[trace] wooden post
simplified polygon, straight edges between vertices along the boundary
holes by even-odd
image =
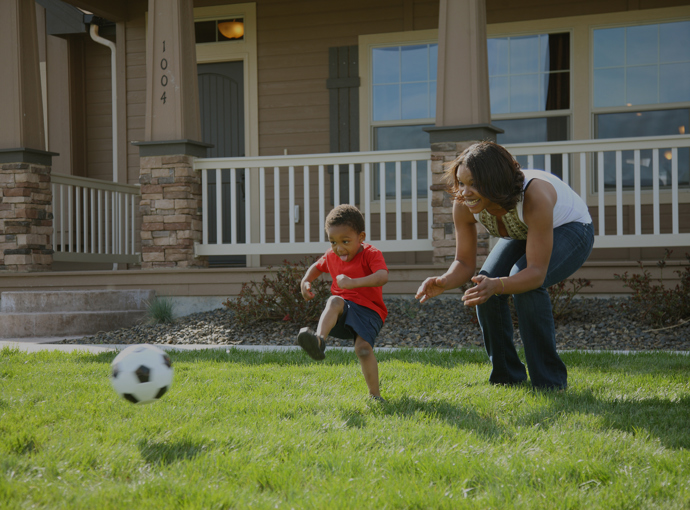
[[[39,68],[38,45],[35,2],[22,0],[3,0],[0,4],[0,87],[0,271],[45,271],[51,269],[53,252],[51,246],[52,224],[52,200],[50,176],[53,153],[45,151],[44,127]]]
[[[452,218],[452,203],[443,180],[445,164],[453,160],[466,148],[480,140],[495,140],[497,132],[503,132],[491,124],[486,29],[486,11],[485,0],[440,0],[436,122],[435,127],[424,128],[430,135],[432,167],[432,182],[430,188],[432,195],[432,233],[434,250],[433,263],[447,265],[455,258],[455,236]],[[478,266],[483,262],[488,254],[488,233],[479,225],[478,256]]]
[[[178,268],[203,267],[208,265],[206,259],[194,257],[194,243],[201,241],[202,226],[201,217],[201,176],[193,170],[193,157],[205,157],[209,144],[200,143],[201,136],[193,8],[193,0],[149,0],[147,43],[147,62],[148,74],[145,131],[145,142],[134,142],[139,146],[141,166],[140,174],[141,192],[140,210],[142,215],[142,268]]]

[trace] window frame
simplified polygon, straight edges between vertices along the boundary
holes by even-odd
[[[373,48],[406,46],[418,44],[438,44],[438,29],[367,35],[360,35],[358,43],[361,82],[359,103],[360,107],[360,150],[374,150],[374,130],[378,127],[388,127],[427,124],[435,124],[435,117],[416,119],[388,121],[374,121],[372,105],[373,84],[372,75],[372,52]]]
[[[374,151],[374,130],[379,127],[390,127],[429,124],[434,125],[436,121],[435,117],[431,118],[388,121],[374,121],[372,103],[373,94],[372,59],[372,52],[373,48],[404,46],[420,44],[438,44],[438,29],[425,30],[363,35],[358,36],[358,48],[361,84],[359,94],[360,150],[368,151]],[[417,199],[419,212],[426,212],[428,208],[428,199],[426,195]],[[411,198],[402,198],[403,212],[411,212]],[[386,212],[395,212],[395,201],[388,198],[386,202]],[[371,200],[372,212],[378,212],[380,205],[379,198]],[[370,178],[374,179],[373,171]],[[365,184],[360,180],[361,187]],[[374,189],[373,181],[370,188]],[[365,179],[362,175],[360,179]]]
[[[574,46],[573,41],[574,37],[572,28],[566,28],[560,29],[555,27],[541,30],[535,30],[516,32],[491,31],[487,30],[487,39],[541,35],[554,33],[568,33],[570,38],[569,45],[570,49],[569,56],[569,85],[570,89],[569,98],[569,108],[557,110],[541,110],[529,112],[524,112],[497,114],[491,114],[491,120],[513,120],[528,119],[550,117],[559,117],[568,116],[568,122],[569,139],[573,139],[574,87]]]

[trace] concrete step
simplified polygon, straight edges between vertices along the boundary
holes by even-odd
[[[5,291],[0,294],[0,313],[64,312],[111,311],[146,310],[146,302],[155,298],[155,290],[71,290],[67,291]]]
[[[101,331],[110,331],[139,324],[145,320],[146,312],[137,310],[127,311],[70,312],[14,313],[0,314],[0,338],[48,337],[83,336],[95,334]]]
[[[91,335],[100,332],[135,326],[145,320],[148,302],[155,298],[155,290],[85,290],[71,290],[69,291],[8,291],[0,293],[0,338],[50,337]]]

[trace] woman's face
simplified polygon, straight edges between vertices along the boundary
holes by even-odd
[[[471,171],[466,166],[462,164],[458,166],[456,173],[460,195],[462,196],[464,205],[474,214],[478,214],[484,209],[491,213],[504,211],[501,207],[481,195],[474,185],[474,181]]]

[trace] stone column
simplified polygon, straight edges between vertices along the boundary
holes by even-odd
[[[51,166],[22,162],[20,163],[0,163],[0,271],[24,272],[35,271],[46,271],[51,269],[53,251],[51,246],[52,226],[52,196],[50,182]]]
[[[165,268],[183,268],[204,267],[208,265],[205,258],[194,258],[194,244],[201,241],[202,229],[202,207],[201,184],[198,174],[193,169],[194,156],[187,154],[207,150],[205,145],[194,149],[194,145],[171,151],[182,153],[174,155],[156,155],[142,156],[140,174],[141,193],[140,210],[142,217],[141,235],[142,245],[142,269]],[[167,146],[155,143],[151,144],[138,143],[141,153],[146,154],[148,149],[158,153]]]
[[[503,131],[491,125],[486,33],[486,13],[485,0],[440,0],[436,122],[434,127],[424,128],[430,135],[432,167],[432,182],[430,188],[432,195],[432,243],[434,247],[433,263],[447,266],[455,257],[455,235],[452,214],[452,202],[444,181],[445,164],[453,160],[466,148],[480,140],[496,140],[496,133]],[[488,254],[488,234],[479,224],[478,255],[477,262],[479,268]]]
[[[1,0],[0,5],[0,88],[0,271],[50,271],[52,264],[52,198],[50,182],[50,173],[53,153],[45,152],[45,144],[39,66],[37,28],[35,2],[22,0]]]
[[[193,169],[194,157],[205,157],[210,144],[200,143],[201,137],[193,6],[193,0],[149,0],[147,40],[147,91],[145,133],[146,142],[134,142],[140,150],[140,176],[141,192],[140,211],[142,215],[142,268],[179,268],[204,267],[208,265],[206,259],[194,257],[194,243],[201,241],[202,232],[201,199],[201,178]]]
[[[454,260],[456,244],[454,226],[452,215],[452,199],[450,194],[446,191],[447,187],[445,180],[445,165],[455,159],[468,147],[475,141],[457,142],[441,142],[432,144],[432,184],[430,188],[432,195],[432,245],[434,246],[433,263],[447,266]],[[477,267],[481,267],[489,252],[489,234],[482,225],[478,223]]]

